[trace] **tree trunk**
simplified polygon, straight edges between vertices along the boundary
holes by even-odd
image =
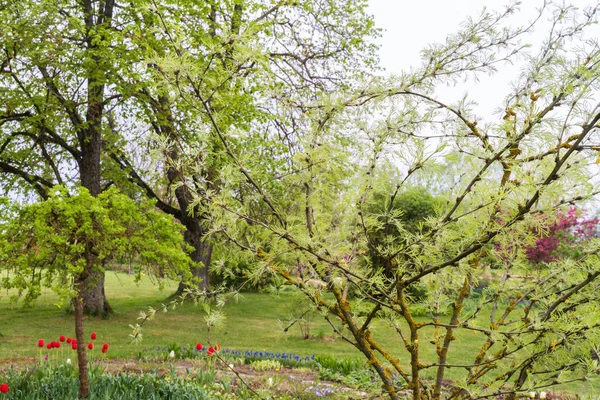
[[[106,298],[104,287],[105,276],[104,272],[95,271],[89,274],[83,285],[81,294],[80,294],[84,304],[83,309],[84,313],[89,315],[102,316],[113,311]]]
[[[202,263],[202,266],[190,269],[193,276],[200,279],[197,288],[202,291],[208,291],[210,287],[208,268],[211,260],[213,246],[203,241],[203,236],[205,232],[201,225],[201,218],[192,215],[199,210],[191,210],[190,206],[193,200],[193,196],[189,189],[186,185],[181,185],[176,187],[174,191],[179,207],[179,214],[178,219],[186,228],[183,240],[194,249],[191,255],[191,259],[197,263]],[[174,141],[168,153],[169,161],[166,174],[170,184],[180,181],[185,181],[184,174],[175,166],[180,159],[180,150],[176,144],[178,139],[175,133],[174,120],[170,107],[169,101],[166,96],[160,96],[159,103],[158,113],[164,117],[160,127],[160,130],[164,136]],[[178,289],[175,294],[175,296],[181,295],[189,286],[184,282],[180,282]]]
[[[201,263],[202,267],[192,268],[191,271],[194,277],[199,279],[197,288],[202,291],[208,291],[210,286],[209,283],[209,267],[212,255],[213,245],[201,240],[204,233],[201,227],[199,219],[190,217],[186,215],[181,217],[186,229],[184,236],[185,242],[194,249],[190,256],[193,261],[197,263]],[[181,281],[175,295],[177,296],[183,294],[185,290],[190,287],[185,283]]]
[[[79,161],[79,168],[81,185],[87,189],[92,196],[97,197],[101,192],[101,166],[100,162],[102,149],[102,123],[104,92],[104,83],[91,76],[88,80],[88,106],[86,114],[87,126],[78,133],[81,150],[81,157]],[[84,284],[81,288],[83,290],[80,294],[84,304],[84,313],[93,315],[102,316],[113,311],[106,299],[104,287],[104,272],[96,270],[96,257],[92,247],[88,251],[89,263]],[[101,61],[94,57],[95,61]]]
[[[89,129],[81,142],[82,154],[84,155],[79,164],[81,185],[87,189],[92,196],[96,197],[101,192],[100,177],[100,164],[101,142],[100,128],[96,126],[96,129]],[[90,270],[86,272],[85,284],[80,288],[83,290],[80,295],[84,304],[83,309],[86,314],[101,316],[113,312],[105,296],[104,283],[105,279],[104,272],[94,270],[96,260],[90,259]],[[94,249],[89,249],[90,253],[89,257],[96,258],[93,254]],[[94,110],[95,114],[101,112],[101,110]],[[88,118],[94,118],[92,113]]]
[[[74,299],[75,317],[75,330],[77,342],[77,349],[78,365],[80,389],[79,398],[84,399],[89,397],[89,387],[88,370],[86,352],[85,334],[83,324],[84,303],[82,298],[77,294]],[[77,279],[78,281],[76,285],[78,289],[78,293],[82,292],[87,281],[78,276]]]

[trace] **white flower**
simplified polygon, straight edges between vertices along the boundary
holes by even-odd
[[[529,397],[531,398],[535,398],[536,396],[536,392],[534,391],[530,392],[529,393]]]
[[[174,358],[175,357],[175,353],[173,349],[169,354],[170,359],[171,358]]]
[[[234,367],[234,364],[230,364],[227,366],[231,369],[235,368]]]
[[[71,359],[69,358],[66,360],[66,364],[70,365],[71,363]]]
[[[546,394],[547,396],[546,392],[540,392],[540,394],[539,398],[542,399],[546,399]]]
[[[268,379],[268,385],[269,387],[273,385],[273,379],[274,378],[270,377]]]

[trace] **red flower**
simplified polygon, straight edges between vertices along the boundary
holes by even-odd
[[[92,332],[90,336],[92,340],[95,340],[97,338],[97,334],[94,332]]]
[[[88,343],[88,348],[89,350],[93,350],[94,346],[93,343]]]
[[[101,351],[103,352],[101,353],[106,353],[108,349],[108,344],[104,344],[102,347]]]
[[[70,344],[71,342],[72,344],[72,338],[68,337],[70,338],[67,338],[66,342]]]
[[[214,347],[214,348],[216,351],[220,351],[221,347],[219,344],[216,344]]]
[[[214,352],[214,348],[213,347],[209,347],[208,351],[208,355],[211,356],[212,356]]]
[[[47,349],[51,349],[53,347],[52,343],[49,343],[46,345]]]
[[[9,386],[5,383],[0,385],[0,392],[3,393],[8,393],[9,391]]]
[[[61,335],[59,339],[61,342],[65,342],[65,336],[63,335]]]
[[[72,348],[73,350],[77,350],[77,345],[76,341],[72,341],[71,346],[72,344]]]
[[[202,344],[198,343],[196,345],[196,350],[201,351],[203,347]]]
[[[41,338],[38,342],[38,347],[42,348],[43,346],[44,348],[44,340],[42,339]]]
[[[55,347],[56,348],[60,348],[60,342],[55,342],[54,348]]]

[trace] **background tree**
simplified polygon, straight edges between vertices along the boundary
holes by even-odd
[[[598,217],[590,218],[582,217],[581,211],[574,207],[570,207],[566,213],[560,213],[556,216],[556,220],[549,223],[548,227],[544,230],[538,232],[538,238],[533,245],[527,246],[525,250],[528,260],[534,264],[552,262],[562,257],[578,258],[582,256],[581,249],[582,242],[590,240],[598,236],[598,224],[600,221]]]
[[[1,166],[7,187],[14,191],[13,182],[26,182],[25,190],[33,189],[43,199],[51,186],[64,183],[70,186],[77,180],[94,195],[113,184],[135,197],[141,193],[155,199],[157,207],[180,220],[186,228],[185,239],[194,249],[192,257],[197,263],[193,270],[203,289],[207,290],[213,243],[207,235],[209,218],[206,204],[194,202],[194,193],[201,195],[220,190],[222,164],[227,162],[222,145],[212,134],[212,121],[223,131],[264,123],[265,132],[261,140],[265,158],[275,154],[265,150],[279,134],[284,139],[276,145],[286,146],[292,155],[296,146],[295,127],[287,124],[285,115],[280,115],[274,100],[284,98],[289,102],[299,99],[298,93],[332,90],[348,85],[358,60],[374,60],[374,46],[366,42],[375,32],[371,17],[365,13],[366,2],[325,1],[317,0],[302,3],[249,1],[209,2],[202,4],[141,1],[127,2],[66,1],[9,3],[3,9],[1,80],[6,91],[0,118],[2,129]],[[95,277],[96,286],[87,289],[84,299],[88,313],[102,314],[111,308],[104,297],[101,277]],[[257,148],[260,137],[239,138],[237,146]],[[172,77],[164,86],[153,83],[166,77]],[[295,107],[293,113],[302,114],[302,107]],[[203,100],[190,103],[189,98]]]
[[[390,277],[394,268],[388,254],[385,254],[384,249],[392,248],[404,245],[403,241],[411,238],[414,234],[422,233],[428,222],[443,206],[443,200],[435,198],[422,187],[403,187],[399,184],[392,188],[389,182],[400,181],[400,177],[393,178],[385,172],[381,177],[388,182],[383,188],[378,189],[376,184],[371,194],[371,199],[365,202],[364,211],[361,220],[367,230],[365,234],[367,238],[369,261],[369,265],[377,269],[382,268]]]
[[[135,76],[127,74],[118,85],[127,101],[122,107],[129,110],[135,121],[144,121],[149,131],[140,132],[141,139],[135,139],[141,148],[151,147],[160,153],[159,161],[150,162],[147,155],[133,158],[122,138],[111,147],[110,154],[116,170],[124,171],[129,180],[143,190],[145,194],[158,200],[157,206],[179,219],[186,228],[186,241],[195,249],[191,256],[200,266],[193,269],[203,291],[209,289],[209,271],[215,238],[209,237],[210,221],[209,204],[198,200],[210,193],[218,193],[228,178],[221,173],[230,161],[222,144],[215,136],[215,125],[221,132],[244,131],[259,125],[264,129],[263,135],[250,137],[242,135],[235,140],[236,147],[260,152],[257,162],[262,158],[272,159],[282,154],[274,148],[287,148],[287,161],[293,156],[297,145],[296,128],[288,121],[298,119],[282,112],[298,115],[305,111],[300,106],[281,109],[277,104],[281,98],[290,103],[302,98],[299,93],[314,95],[348,85],[362,60],[374,61],[374,46],[367,41],[376,34],[371,17],[365,13],[366,2],[329,1],[275,2],[234,0],[222,2],[207,2],[201,6],[184,3],[174,7],[170,3],[147,1],[135,10],[136,27],[129,32],[128,41],[143,54],[136,66],[146,73]],[[113,132],[127,140],[124,127],[112,126]],[[241,198],[248,190],[241,185],[232,192]],[[179,285],[180,294],[186,285]],[[162,175],[153,171],[157,166]]]
[[[0,3],[0,50],[0,86],[3,90],[0,106],[0,170],[3,175],[5,193],[36,193],[41,199],[47,199],[49,190],[58,183],[73,187],[76,182],[96,197],[102,191],[101,156],[105,132],[105,114],[113,106],[114,96],[114,77],[128,62],[124,33],[114,25],[115,4],[113,0],[103,2],[85,1],[28,1],[20,2],[4,1]],[[83,272],[78,283],[86,312],[101,315],[111,311],[104,293],[104,279],[101,271],[89,271]],[[91,242],[87,251],[91,266],[97,253]]]

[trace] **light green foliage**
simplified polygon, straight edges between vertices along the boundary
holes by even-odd
[[[186,253],[180,226],[169,217],[153,209],[152,203],[147,201],[139,204],[112,188],[105,191],[97,197],[92,197],[87,190],[82,188],[72,196],[63,188],[57,187],[50,192],[48,200],[14,207],[15,217],[3,223],[1,230],[0,264],[6,273],[2,280],[2,288],[18,290],[16,297],[23,297],[27,303],[39,296],[42,287],[49,287],[58,294],[63,301],[75,296],[73,283],[74,277],[83,272],[87,262],[85,255],[87,246],[93,246],[97,258],[92,268],[97,271],[103,271],[105,264],[113,258],[126,256],[133,257],[140,263],[138,278],[144,272],[160,278],[176,279],[189,271],[190,259]]]
[[[363,360],[355,358],[343,358],[335,357],[328,355],[320,355],[316,356],[315,360],[318,364],[320,368],[325,369],[331,370],[346,375],[350,374],[354,370],[363,368],[365,364]]]
[[[474,398],[526,392],[583,378],[589,374],[590,345],[599,339],[598,240],[587,242],[581,260],[562,260],[543,271],[531,271],[516,240],[528,245],[539,222],[536,216],[586,199],[599,190],[589,167],[597,158],[600,114],[598,110],[600,49],[595,42],[576,42],[596,20],[598,8],[581,13],[570,7],[549,5],[539,13],[556,23],[547,41],[532,51],[520,42],[532,27],[511,27],[510,16],[519,8],[510,6],[498,13],[484,12],[442,43],[425,49],[421,66],[398,76],[351,82],[346,89],[327,94],[313,88],[277,103],[279,122],[294,126],[293,147],[275,148],[274,163],[239,148],[236,140],[243,132],[235,129],[218,137],[230,161],[222,191],[209,194],[214,213],[213,230],[256,257],[247,275],[254,281],[277,275],[306,295],[338,335],[361,350],[384,384],[384,391],[393,399],[400,397],[393,372],[416,398],[440,398],[448,367],[463,373],[450,391],[462,396],[461,389]],[[485,119],[476,113],[475,98],[451,102],[437,96],[436,87],[491,73],[520,53],[527,54],[521,75],[515,78],[508,97],[496,100],[501,114]],[[421,222],[409,227],[402,219],[401,206],[393,212],[396,197],[423,185],[436,198]],[[456,335],[485,335],[483,343],[466,359],[453,357]],[[382,315],[398,335],[400,346],[380,347],[376,338],[376,316]],[[515,248],[515,254],[503,262],[501,275],[490,278],[485,260],[497,248]],[[425,297],[427,322],[416,321],[410,306],[412,285],[428,288]],[[375,244],[372,233],[382,227],[381,217],[389,219],[394,229]],[[388,198],[380,203],[392,206],[390,211],[373,213],[370,209],[378,191]],[[490,285],[474,297],[471,288],[487,278]],[[267,124],[250,128],[250,136],[263,137]],[[356,295],[362,311],[356,314],[347,296]],[[426,349],[437,355],[434,362],[421,362]],[[410,360],[411,368],[405,369],[398,360]],[[385,261],[375,264],[372,252]],[[244,196],[236,196],[240,187],[245,187]],[[371,311],[362,312],[366,302]]]
[[[256,360],[258,361],[254,361],[250,364],[253,369],[257,371],[263,371],[274,370],[279,371],[282,367],[282,366],[280,362],[276,360]]]

